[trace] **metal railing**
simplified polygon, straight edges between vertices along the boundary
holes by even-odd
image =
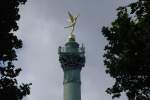
[[[64,47],[59,46],[58,51],[58,53],[66,53],[66,48]],[[81,53],[85,53],[85,48],[82,44],[82,46],[78,48],[78,52]]]

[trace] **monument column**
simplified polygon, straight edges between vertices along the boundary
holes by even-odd
[[[83,44],[80,48],[79,45],[75,40],[75,36],[72,31],[70,35],[69,36],[68,40],[64,47],[59,47],[58,52],[59,56],[59,60],[64,73],[64,79],[63,83],[64,87],[64,91],[63,96],[64,94],[64,99],[62,100],[81,100],[81,85],[80,74],[81,70],[85,63],[85,55],[84,57],[85,49],[83,46]],[[69,16],[73,18],[76,18],[69,13],[70,14]],[[70,26],[73,27],[73,31],[74,30],[74,26]],[[73,21],[72,24],[70,25],[73,25]],[[74,20],[75,22],[75,19]]]

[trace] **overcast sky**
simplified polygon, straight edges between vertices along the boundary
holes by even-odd
[[[77,41],[81,44],[84,43],[86,50],[86,64],[81,73],[81,82],[82,80],[81,89],[82,89],[81,96],[82,100],[112,100],[110,95],[106,94],[105,90],[109,87],[113,85],[113,80],[110,76],[105,74],[105,67],[103,64],[103,60],[102,56],[104,52],[104,47],[107,42],[102,35],[101,30],[102,26],[109,26],[112,21],[116,18],[116,9],[118,6],[125,5],[134,0],[28,0],[25,6],[21,7],[20,13],[21,17],[20,21],[18,22],[19,26],[18,36],[22,39],[24,44],[22,49],[18,51],[18,61],[17,65],[21,66],[23,70],[19,78],[23,82],[32,82],[31,95],[26,98],[28,100],[63,100],[63,73],[62,69],[58,60],[58,46],[64,45],[66,41],[68,36],[69,30],[64,28],[67,24],[67,19],[68,17],[67,12],[69,11],[76,15],[80,14],[77,24],[75,32]],[[119,100],[127,100],[126,96],[122,96]]]

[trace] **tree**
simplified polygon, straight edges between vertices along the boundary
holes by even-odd
[[[137,0],[137,2],[134,2],[126,6],[118,8],[117,18],[112,23],[110,27],[103,27],[102,30],[103,35],[107,38],[108,42],[108,43],[105,47],[104,59],[104,64],[106,67],[106,73],[111,74],[109,75],[115,79],[115,81],[114,85],[106,90],[107,93],[112,95],[113,98],[117,97],[121,97],[120,96],[122,92],[126,93],[127,96],[129,100],[150,100],[150,1],[146,0]]]
[[[16,78],[19,74],[21,70],[21,68],[16,68],[16,67],[13,63],[13,61],[17,60],[16,50],[22,47],[22,41],[16,37],[18,36],[15,35],[15,31],[19,30],[18,29],[17,21],[20,19],[20,15],[18,13],[19,9],[19,5],[25,4],[26,0],[4,0],[0,1],[0,100],[20,100],[25,96],[29,94],[30,94],[30,85],[32,84],[26,84],[22,83],[22,85],[19,85],[16,79]]]

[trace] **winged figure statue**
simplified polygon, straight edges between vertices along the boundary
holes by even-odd
[[[73,34],[77,20],[78,16],[73,16],[68,10],[69,20],[69,26],[63,28],[72,28],[71,33],[72,34]]]

